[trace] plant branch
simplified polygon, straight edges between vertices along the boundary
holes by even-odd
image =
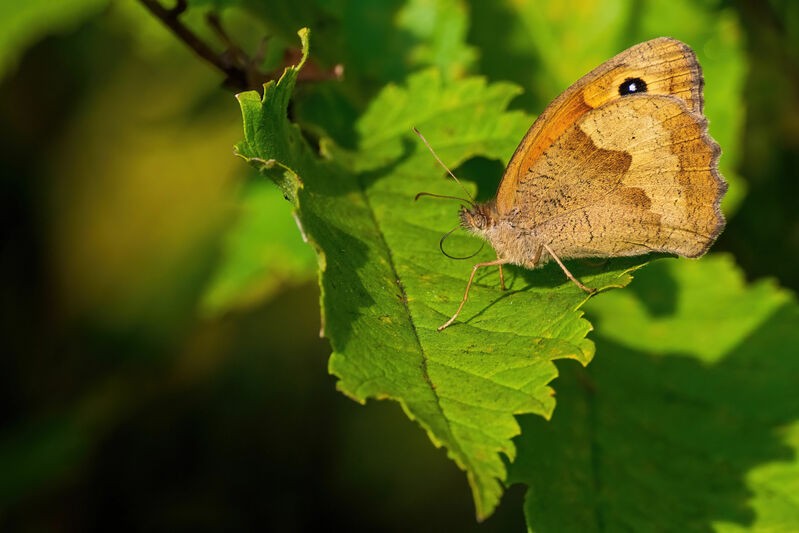
[[[229,81],[239,80],[243,82],[246,78],[242,76],[242,72],[225,61],[223,57],[217,54],[189,28],[181,22],[179,17],[187,8],[187,0],[178,0],[174,8],[170,9],[165,8],[158,0],[140,0],[141,4],[160,20],[181,40],[203,59],[208,62],[227,75]]]
[[[225,85],[236,90],[258,89],[266,82],[279,76],[283,70],[283,66],[268,73],[264,73],[259,70],[258,66],[263,57],[263,41],[256,56],[250,58],[226,33],[217,14],[209,13],[206,17],[206,21],[217,37],[226,48],[224,52],[218,54],[196,34],[180,20],[180,16],[188,7],[187,0],[177,0],[175,6],[170,9],[163,6],[159,0],[139,0],[142,5],[200,57],[226,75]],[[341,65],[337,65],[329,72],[309,64],[301,78],[308,80],[341,79],[343,71]],[[284,59],[285,65],[290,65],[297,55],[288,50]]]

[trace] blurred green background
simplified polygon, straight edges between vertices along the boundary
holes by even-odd
[[[0,148],[2,155],[2,356],[0,360],[0,529],[16,531],[87,531],[105,529],[165,531],[373,529],[523,530],[522,487],[511,488],[495,516],[478,526],[465,477],[394,404],[373,402],[364,408],[340,395],[326,369],[329,346],[319,335],[319,310],[313,257],[304,249],[286,203],[274,187],[259,180],[231,151],[242,135],[238,106],[220,73],[197,58],[136,2],[75,1],[59,3],[0,1]],[[711,21],[741,43],[746,62],[730,75],[730,99],[742,126],[740,138],[721,143],[739,178],[733,216],[715,249],[732,252],[751,280],[770,275],[794,291],[799,285],[799,10],[791,1],[698,2],[703,20],[690,8],[642,29],[649,2],[608,2],[602,19],[593,16],[596,2],[571,2],[566,26],[548,22],[565,19],[558,2],[439,2],[443,23],[423,25],[427,11],[407,10],[403,1],[250,2],[224,16],[245,48],[254,49],[261,34],[273,36],[266,61],[279,66],[281,43],[296,45],[295,30],[304,25],[313,29],[312,56],[324,69],[341,62],[347,74],[344,82],[328,81],[326,91],[299,90],[309,109],[336,109],[322,126],[343,146],[353,145],[352,120],[386,81],[399,82],[419,64],[437,64],[433,50],[446,49],[446,39],[461,32],[470,47],[462,62],[466,71],[521,84],[526,92],[514,104],[534,114],[571,81],[567,54],[583,54],[592,38],[614,52],[643,39]],[[192,27],[203,28],[204,10],[235,2],[194,2],[185,17]],[[260,269],[242,272],[229,264],[244,248]],[[624,42],[604,42],[602,29],[629,24]],[[552,56],[533,51],[528,32],[553,43]],[[256,225],[240,227],[247,209],[264,214]],[[721,141],[736,125],[717,122],[713,134]],[[597,64],[611,55],[599,50],[579,61]],[[362,42],[371,42],[385,54],[365,53]]]

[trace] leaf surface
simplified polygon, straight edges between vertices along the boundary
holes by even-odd
[[[665,530],[696,531],[791,531],[799,524],[799,363],[799,307],[794,296],[765,280],[748,286],[728,255],[715,255],[699,261],[656,261],[640,272],[627,291],[614,291],[586,306],[599,334],[595,338],[602,355],[587,369],[565,368],[558,385],[562,394],[557,417],[546,425],[530,416],[522,419],[523,435],[517,440],[520,455],[511,469],[510,481],[529,484],[525,508],[529,528],[536,531]]]

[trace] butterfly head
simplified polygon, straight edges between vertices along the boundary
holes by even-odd
[[[482,204],[475,204],[470,207],[461,207],[460,214],[461,224],[463,228],[478,234],[483,234],[495,225],[496,217],[493,202]]]

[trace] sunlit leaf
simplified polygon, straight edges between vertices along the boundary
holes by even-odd
[[[471,265],[450,260],[438,252],[438,239],[456,220],[455,205],[437,202],[413,202],[414,194],[424,189],[455,193],[454,184],[441,178],[442,171],[410,130],[413,124],[425,132],[444,160],[454,166],[476,155],[506,160],[531,120],[522,114],[502,111],[518,90],[507,84],[486,85],[482,79],[467,79],[447,85],[433,71],[411,76],[406,87],[387,86],[357,125],[362,140],[358,152],[347,154],[327,145],[327,160],[315,156],[286,116],[286,108],[299,67],[288,69],[281,82],[267,84],[263,100],[256,92],[239,95],[244,117],[245,138],[237,152],[275,181],[295,205],[297,217],[320,256],[324,331],[334,348],[329,370],[340,378],[339,388],[354,399],[382,398],[397,400],[467,474],[474,493],[478,517],[487,517],[498,503],[506,470],[500,453],[513,460],[516,451],[510,439],[520,431],[513,415],[531,412],[549,418],[555,403],[548,383],[557,375],[553,359],[573,358],[587,365],[593,354],[593,345],[584,338],[590,327],[578,309],[587,298],[556,267],[533,273],[511,268],[508,292],[500,292],[495,271],[479,277],[459,323],[440,333],[435,330],[452,313],[460,300]],[[627,284],[628,272],[640,260],[573,267],[585,282],[602,288]],[[472,250],[480,244],[470,237],[452,237],[453,250]],[[486,249],[474,261],[492,257]]]
[[[794,296],[765,280],[748,286],[728,256],[711,256],[699,261],[659,261],[642,270],[629,288],[591,301],[587,308],[597,331],[597,350],[601,355],[587,370],[568,368],[557,382],[560,398],[557,415],[548,425],[528,416],[522,421],[523,435],[517,441],[520,455],[511,470],[510,480],[530,485],[525,508],[529,527],[536,531],[667,530],[696,531],[791,531],[799,522],[799,409],[799,360],[796,356],[799,343],[799,307]]]

